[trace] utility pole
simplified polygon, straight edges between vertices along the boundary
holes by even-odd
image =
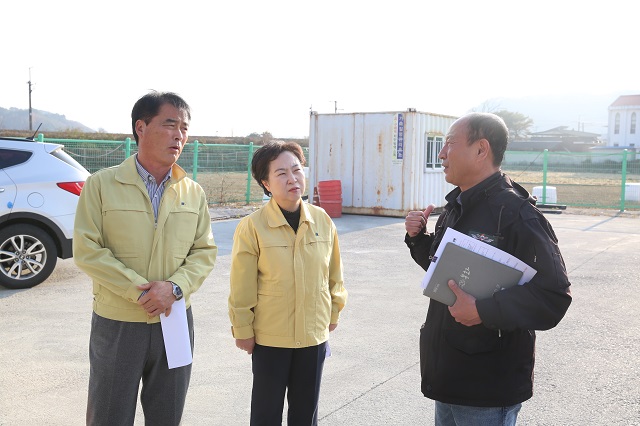
[[[31,72],[31,67],[29,67],[29,79],[28,83],[29,91],[29,131],[32,131],[32,116],[33,116],[32,112],[32,108],[31,95],[32,91]]]

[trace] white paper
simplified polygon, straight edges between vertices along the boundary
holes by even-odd
[[[168,317],[162,314],[160,316],[162,331],[169,369],[177,368],[188,365],[192,363],[192,356],[186,312],[186,306],[184,298],[173,303],[171,311]]]
[[[513,268],[523,272],[523,274],[517,285],[522,285],[531,280],[537,271],[516,257],[509,254],[495,247],[448,227],[445,232],[432,261],[421,283],[421,288],[424,290],[427,286],[434,272],[437,261],[440,257],[447,243],[451,242],[454,244]]]

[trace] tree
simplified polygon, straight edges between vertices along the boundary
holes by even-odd
[[[266,131],[262,133],[260,133],[254,132],[247,136],[247,137],[251,142],[264,144],[269,142],[274,139],[273,138],[272,134],[270,132]]]
[[[474,108],[471,109],[472,112],[482,112],[495,113],[495,111],[499,110],[501,106],[499,101],[496,99],[488,99],[478,106]]]
[[[531,118],[521,113],[505,110],[501,110],[494,113],[503,119],[509,130],[510,139],[518,139],[526,136],[530,133],[529,130],[534,123]]]

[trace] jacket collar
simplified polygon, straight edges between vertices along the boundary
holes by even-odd
[[[457,198],[464,207],[476,204],[480,200],[489,198],[505,190],[511,190],[517,192],[521,198],[527,199],[529,196],[528,192],[514,182],[506,175],[502,171],[498,171],[476,185],[466,191],[462,192],[458,186],[445,197],[449,203],[456,203]],[[516,188],[513,187],[515,183]]]
[[[282,226],[289,225],[288,224],[277,203],[272,197],[269,202],[263,207],[267,214],[268,222],[269,226],[274,228]],[[301,203],[301,212],[300,217],[301,223],[305,222],[316,223],[311,215],[309,208],[307,203],[303,200]]]
[[[456,210],[460,215],[462,211],[469,212],[477,205],[486,200],[488,207],[497,221],[496,235],[500,235],[502,229],[512,223],[518,215],[522,205],[529,203],[535,206],[535,199],[531,197],[527,190],[512,180],[505,174],[500,170],[475,186],[466,191],[462,192],[458,186],[446,196],[448,210]]]
[[[138,172],[136,166],[135,156],[132,155],[123,161],[117,168],[115,177],[117,181],[127,184],[136,184],[142,180]],[[174,184],[186,177],[186,172],[178,164],[173,164],[171,171],[171,179],[169,180],[169,184]]]

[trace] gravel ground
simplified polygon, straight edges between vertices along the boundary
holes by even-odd
[[[640,219],[563,213],[546,215],[556,231],[572,285],[573,301],[564,319],[552,330],[537,333],[534,397],[523,405],[517,424],[527,426],[640,426],[640,326],[637,267],[640,262]],[[349,300],[337,331],[331,334],[332,355],[325,364],[319,410],[320,426],[422,426],[433,422],[433,403],[420,393],[419,330],[429,303],[418,288],[424,272],[411,258],[404,243],[404,220],[396,218],[344,215],[336,220]],[[0,290],[0,426],[84,425],[89,374],[88,355],[92,299],[89,278],[76,267],[72,258],[59,261],[49,280],[30,290]],[[240,426],[249,424],[251,390],[251,359],[237,349],[229,330],[228,295],[232,238],[237,220],[219,220],[211,224],[219,250],[214,269],[192,300],[196,312],[196,348],[191,382],[182,426]],[[245,214],[249,208],[214,208],[216,218]],[[138,402],[135,426],[145,425],[142,409]]]

